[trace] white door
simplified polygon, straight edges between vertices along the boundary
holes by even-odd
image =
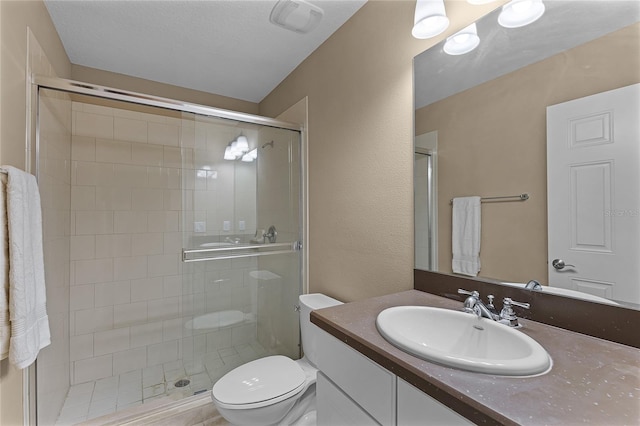
[[[550,285],[584,292],[611,299],[640,304],[640,83],[626,87],[547,107],[548,261]],[[554,259],[562,259],[569,266],[553,265]]]

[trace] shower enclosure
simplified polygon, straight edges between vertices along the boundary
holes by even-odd
[[[299,125],[103,88],[60,80],[39,79],[37,101],[38,148],[34,154],[42,196],[48,305],[53,344],[42,352],[37,363],[37,415],[39,424],[68,424],[93,418],[163,397],[180,398],[210,390],[215,381],[235,366],[272,353],[299,358],[299,329],[295,305],[302,290],[301,219],[301,141]]]

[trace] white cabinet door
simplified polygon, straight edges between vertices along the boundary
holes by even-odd
[[[397,382],[397,424],[403,426],[420,426],[427,425],[450,426],[473,425],[469,420],[442,404],[398,377]]]
[[[340,425],[359,426],[376,426],[380,425],[360,407],[320,372],[317,377],[316,392],[317,420],[317,426],[336,426]]]

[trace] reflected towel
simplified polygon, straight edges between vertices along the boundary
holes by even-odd
[[[50,344],[50,332],[46,307],[46,294],[44,270],[42,224],[39,190],[34,176],[13,167],[3,167],[8,172],[7,187],[7,210],[9,245],[9,306],[11,329],[9,360],[19,368],[25,368],[34,362],[40,350]]]
[[[9,353],[10,336],[9,297],[9,247],[7,223],[6,202],[6,191],[7,175],[4,173],[0,173],[0,360],[8,357]]]
[[[452,220],[452,271],[456,273],[472,276],[476,276],[480,270],[481,266],[479,254],[480,254],[481,219],[481,204],[480,197],[476,196],[469,197],[459,197],[453,199]]]

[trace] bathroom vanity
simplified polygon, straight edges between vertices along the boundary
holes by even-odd
[[[439,365],[413,356],[393,346],[380,335],[375,324],[376,316],[388,307],[414,305],[460,310],[461,302],[416,290],[364,300],[312,312],[312,322],[327,332],[322,338],[318,362],[319,371],[317,387],[318,425],[341,424],[367,424],[404,425],[432,423],[453,425],[478,424],[572,424],[579,423],[604,424],[636,424],[640,419],[640,351],[632,347],[592,337],[533,321],[521,319],[523,326],[520,330],[534,339],[544,347],[554,361],[551,371],[545,374],[526,378],[500,376],[464,371]]]

